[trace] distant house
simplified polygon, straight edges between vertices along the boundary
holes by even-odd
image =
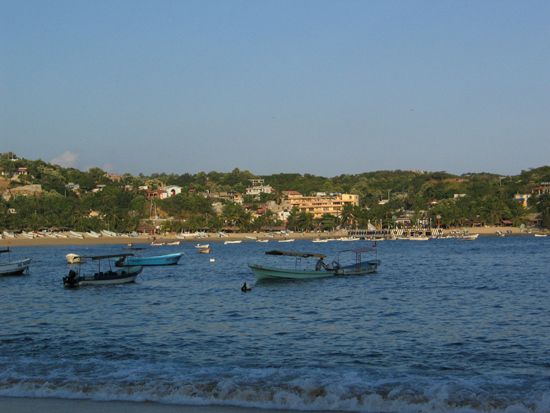
[[[182,191],[182,187],[173,185],[163,188],[166,194],[166,197],[169,197],[177,195],[181,193]]]
[[[16,170],[15,175],[18,176],[24,176],[28,175],[28,168],[26,167],[20,167]]]
[[[66,189],[74,192],[78,192],[80,190],[80,186],[81,185],[70,182],[69,183],[65,185],[65,187]]]
[[[550,182],[540,182],[542,183],[534,188],[533,187],[532,193],[538,195],[538,196],[548,194],[550,194]]]
[[[251,179],[251,186],[247,188],[246,189],[246,195],[257,196],[258,196],[262,193],[270,194],[273,192],[273,188],[269,185],[265,185],[263,179]]]
[[[94,193],[101,192],[106,186],[107,185],[101,184],[97,185],[96,186],[93,190],[92,188],[92,191]]]
[[[123,177],[120,175],[110,173],[106,173],[105,176],[107,178],[113,182],[119,182],[121,181]]]

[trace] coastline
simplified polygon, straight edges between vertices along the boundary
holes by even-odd
[[[0,411],[3,413],[35,413],[38,409],[43,413],[71,413],[75,412],[84,413],[197,413],[252,413],[256,412],[263,413],[299,413],[299,411],[228,406],[210,405],[206,406],[196,405],[162,404],[162,403],[147,401],[140,402],[134,401],[102,401],[78,399],[41,398],[19,397],[8,397],[0,396]],[[313,413],[328,413],[325,411],[310,411]],[[333,411],[330,413],[339,413]]]
[[[52,238],[42,237],[30,239],[26,238],[0,238],[0,247],[41,246],[68,246],[112,244],[117,245],[130,244],[149,244],[154,241],[164,243],[180,241],[181,245],[189,243],[221,242],[238,240],[247,242],[253,242],[257,239],[267,239],[275,241],[287,239],[304,240],[310,240],[318,238],[334,238],[347,237],[347,230],[341,230],[328,233],[310,232],[294,232],[286,234],[242,233],[226,234],[223,238],[216,234],[208,234],[202,237],[190,236],[183,239],[176,238],[176,234],[167,234],[155,236],[143,235],[136,237],[121,236],[94,238]],[[548,234],[548,231],[536,230],[529,232],[517,227],[509,227],[490,226],[486,227],[461,227],[443,230],[443,236],[456,232],[465,232],[482,236],[496,236],[500,233],[506,233],[511,236],[531,236],[535,233],[541,233]]]

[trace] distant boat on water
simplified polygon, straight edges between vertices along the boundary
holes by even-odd
[[[224,241],[224,244],[239,244],[243,241],[241,240],[227,240],[229,241]]]
[[[158,256],[140,257],[129,255],[125,256],[120,260],[116,262],[116,267],[131,266],[155,266],[176,265],[183,254],[184,253],[175,253],[171,254],[167,254]]]

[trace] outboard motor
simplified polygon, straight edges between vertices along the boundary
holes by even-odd
[[[70,270],[68,276],[64,277],[63,279],[63,283],[65,287],[69,288],[73,288],[78,287],[77,277],[77,273],[73,270]]]

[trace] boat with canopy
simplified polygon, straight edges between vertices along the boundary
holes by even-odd
[[[80,262],[76,263],[76,269],[72,268],[67,276],[63,278],[63,285],[67,288],[75,288],[88,285],[105,285],[129,283],[134,282],[136,278],[141,272],[143,268],[142,266],[124,266],[118,269],[113,262],[116,258],[118,261],[134,254],[121,254],[94,256],[82,256]],[[92,270],[89,275],[85,274],[86,270],[90,266],[98,266]],[[91,265],[86,266],[87,262]]]
[[[372,248],[363,248],[340,251],[330,265],[324,262],[325,254],[305,252],[272,250],[265,253],[267,255],[274,256],[289,257],[294,258],[294,265],[283,268],[269,265],[249,264],[249,267],[254,274],[257,280],[270,279],[312,279],[346,275],[363,275],[376,272],[378,267],[382,262],[376,258],[365,260],[362,259],[364,254],[376,254],[376,249],[374,245]],[[304,260],[311,259],[311,257],[318,260],[313,268],[304,266]],[[353,260],[348,257],[351,252],[354,258]]]

